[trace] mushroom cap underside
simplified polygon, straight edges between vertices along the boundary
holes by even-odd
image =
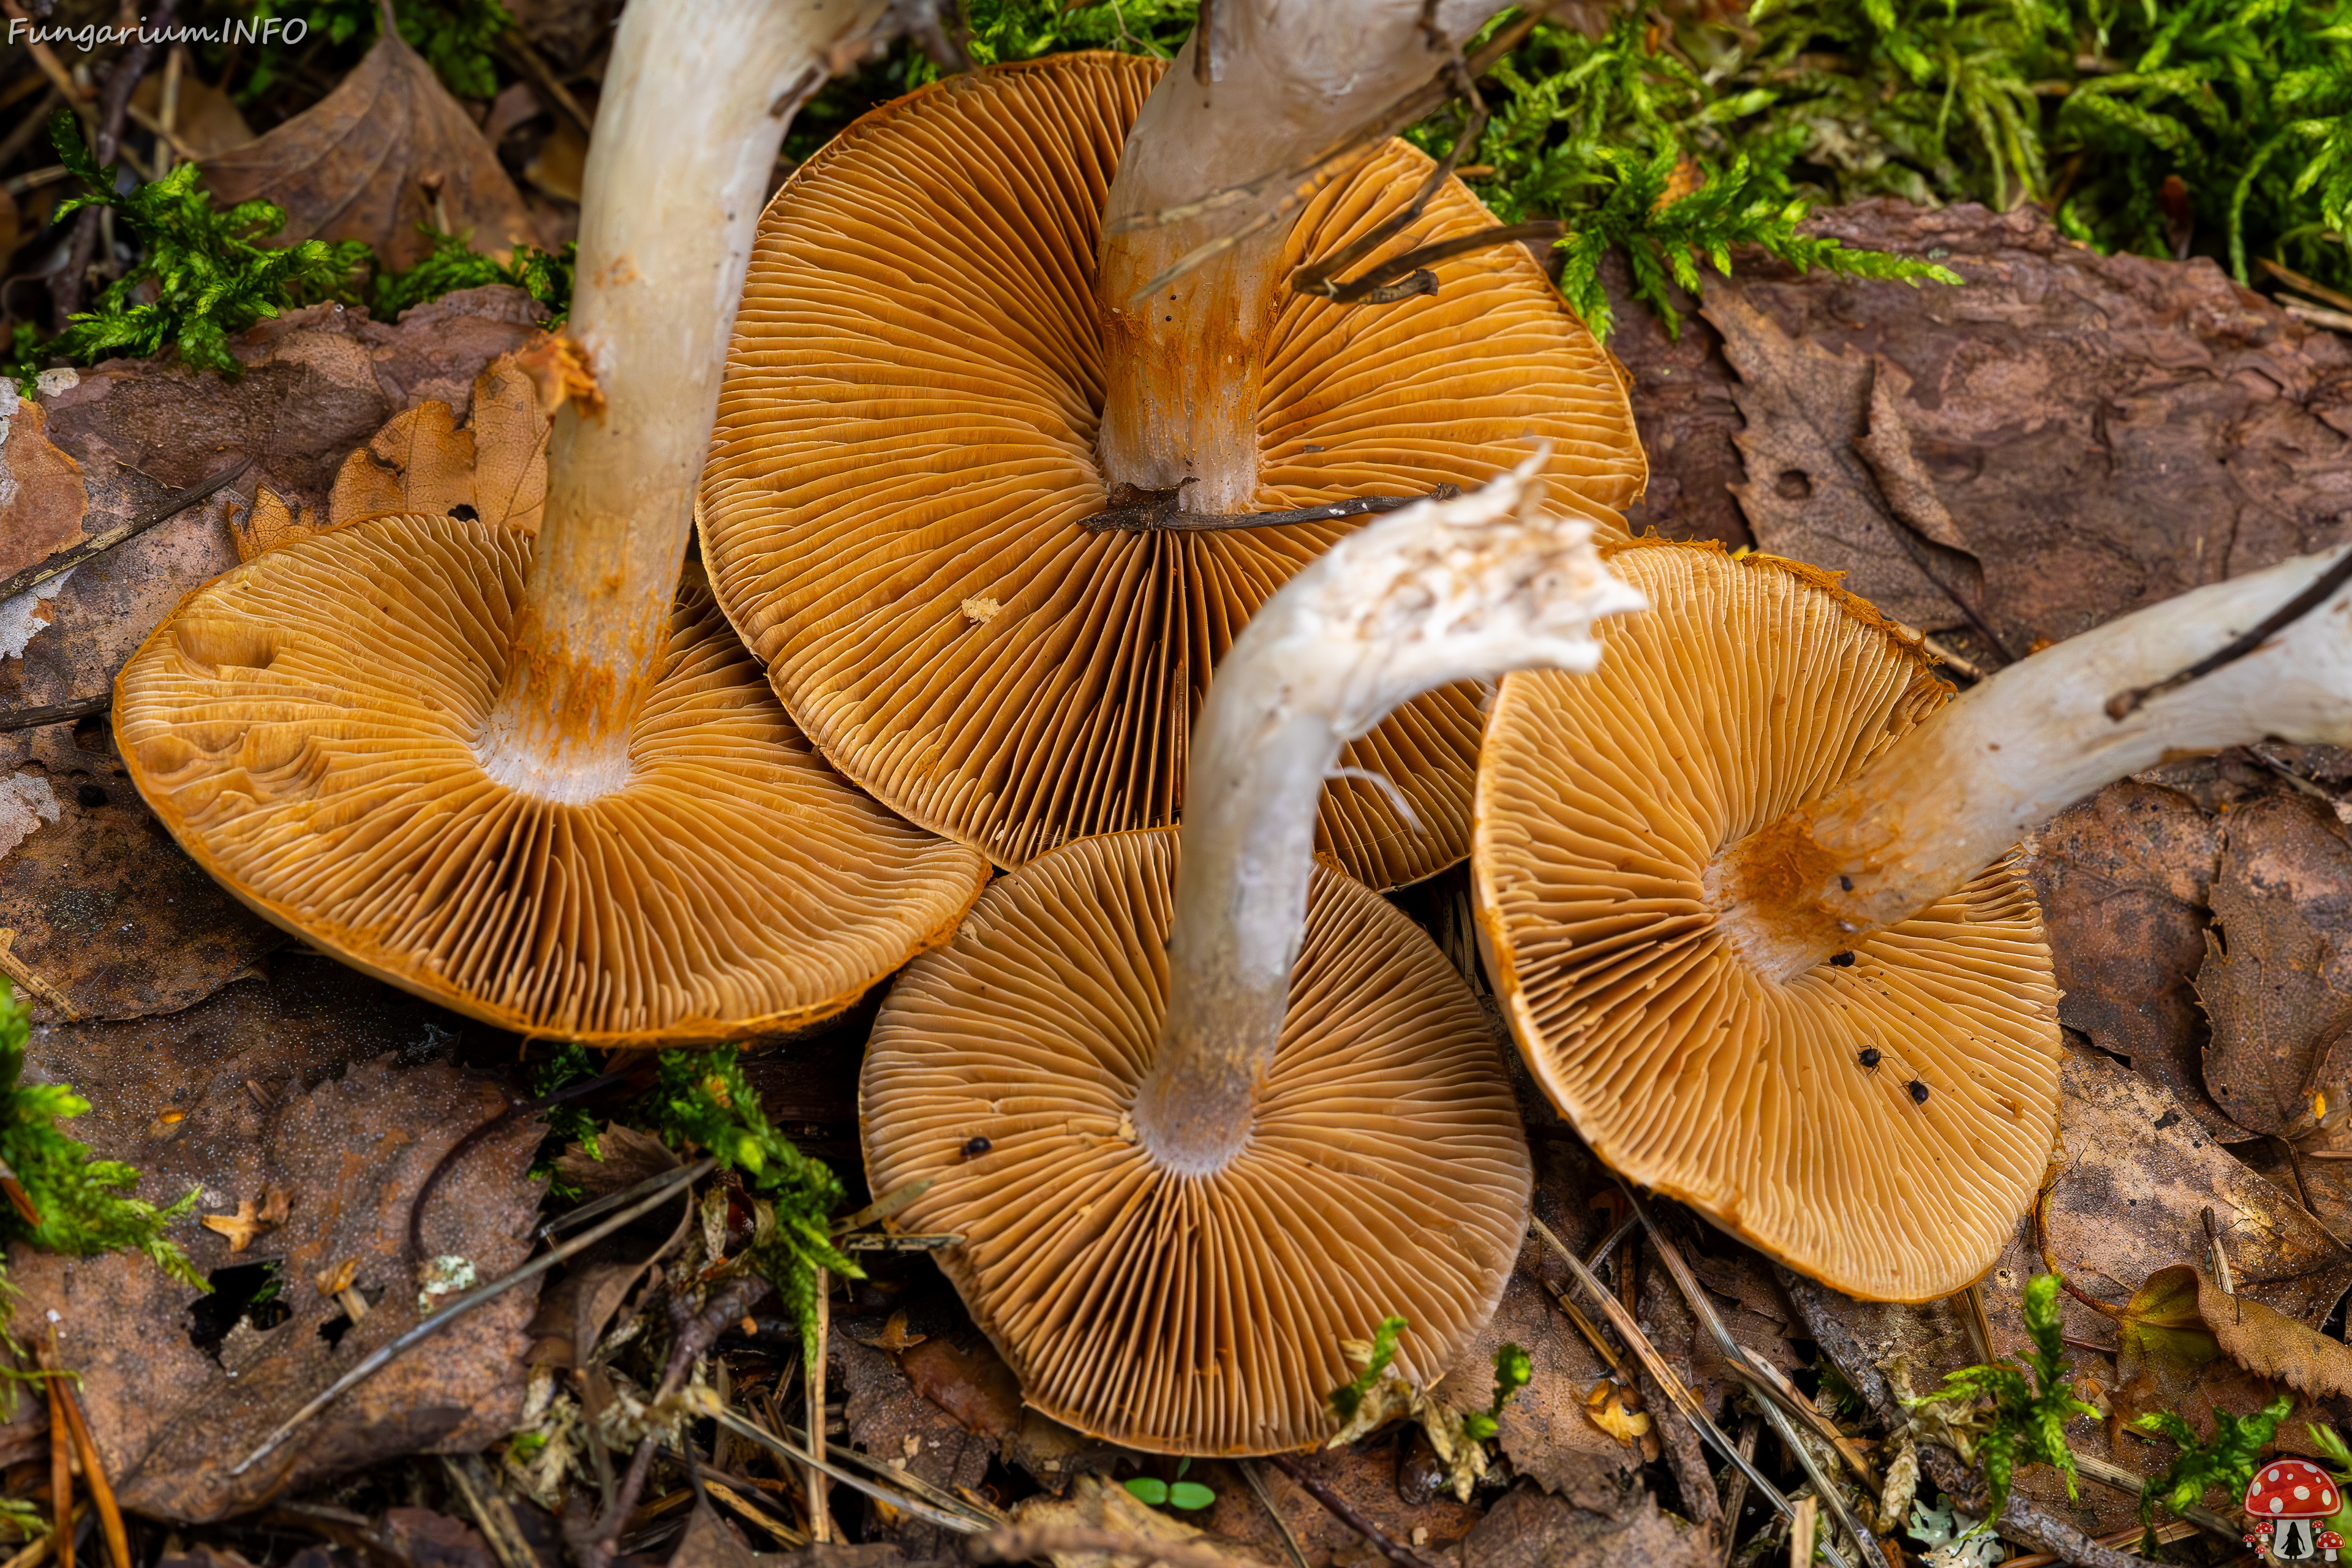
[[[931,1179],[898,1222],[909,1230],[966,1237],[937,1258],[1040,1410],[1088,1434],[1150,1451],[1244,1455],[1295,1449],[1330,1435],[1325,1395],[1354,1376],[1339,1341],[1369,1338],[1389,1314],[1409,1319],[1399,1367],[1425,1387],[1494,1312],[1525,1234],[1532,1168],[1503,1052],[1465,984],[1416,925],[1353,879],[1318,865],[1283,1034],[1245,1152],[1213,1177],[1172,1177],[1138,1143],[1129,1108],[1153,1056],[1164,1010],[1178,835],[1162,829],[1076,840],[993,883],[949,944],[916,962],[892,988],[876,1025],[860,1089],[868,1179],[877,1193]]]
[[[793,174],[761,221],[703,490],[702,532],[720,604],[770,670],[787,708],[841,770],[911,819],[1015,866],[1067,838],[1177,820],[1189,727],[1213,668],[1244,623],[1291,574],[1364,519],[1206,532],[1089,532],[1080,525],[1109,504],[1095,453],[1104,381],[1095,285],[1101,210],[1129,129],[1161,63],[1098,53],[991,68],[931,87],[868,114]],[[1549,440],[1549,502],[1615,533],[1646,472],[1624,394],[1608,361],[1523,247],[1512,243],[1435,265],[1438,293],[1381,306],[1284,299],[1266,342],[1259,412],[1260,510],[1484,484]],[[1371,887],[1408,883],[1463,858],[1481,720],[1474,692],[1454,687],[1413,700],[1347,750],[1343,763],[1386,777],[1410,803],[1417,827],[1361,776],[1326,789],[1318,845]],[[1334,250],[1407,204],[1432,163],[1400,141],[1312,199],[1292,229],[1280,272]],[[1493,222],[1466,187],[1451,181],[1383,257]]]
[[[630,772],[624,787],[582,804],[551,803],[491,780],[475,749],[499,690],[533,542],[517,531],[445,517],[388,513],[268,552],[193,593],[126,665],[117,681],[113,722],[130,773],[159,818],[201,866],[264,917],[383,981],[496,1026],[606,1047],[674,1046],[790,1032],[837,1013],[919,951],[944,938],[986,879],[984,858],[902,822],[843,782],[801,736],[698,582],[682,588],[670,621],[666,666],[630,733]]]
[[[1938,903],[1784,984],[1760,977],[1717,931],[1702,879],[1717,853],[1847,779],[1949,696],[1909,638],[1812,569],[1706,548],[1647,542],[1612,552],[1611,568],[1645,592],[1654,608],[1597,627],[1607,654],[1590,676],[1523,672],[1506,678],[1489,730],[1478,789],[1473,879],[1481,935],[1521,1052],[1549,1097],[1603,1160],[1626,1177],[1680,1200],[1793,1268],[1859,1298],[1912,1301],[1948,1295],[1983,1274],[2013,1234],[2043,1174],[2056,1126],[2061,1048],[2052,960],[2030,887],[2008,857]]]

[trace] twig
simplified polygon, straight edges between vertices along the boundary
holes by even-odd
[[[49,85],[41,102],[35,106],[15,130],[0,139],[0,168],[9,163],[46,130],[46,121],[60,100],[55,85]]]
[[[454,1456],[444,1454],[441,1458],[446,1473],[503,1568],[540,1568],[536,1554],[522,1536],[514,1514],[478,1455]]]
[[[255,458],[245,455],[210,477],[172,495],[151,509],[68,550],[58,552],[0,581],[0,603],[11,599],[70,569],[120,545],[205,500],[248,471]]]
[[[1088,531],[1202,531],[1293,525],[1395,510],[1424,500],[1451,500],[1462,493],[1454,485],[1439,485],[1427,496],[1363,496],[1290,510],[1230,514],[1185,513],[1178,510],[1181,488],[1151,491],[1122,484],[1109,497],[1110,505],[1102,512],[1086,520],[1082,526]]]
[[[1816,1517],[1818,1500],[1811,1496],[1801,1496],[1796,1500],[1796,1507],[1790,1528],[1789,1562],[1791,1568],[1809,1568],[1814,1558],[1814,1549],[1818,1532]]]
[[[2079,1473],[2085,1479],[2137,1498],[2144,1490],[2147,1479],[2109,1461],[2074,1450],[2074,1463]],[[2180,1519],[2222,1539],[2236,1542],[2242,1541],[2242,1532],[2214,1512],[2197,1504],[2180,1513]]]
[[[2065,1561],[2055,1552],[2037,1552],[2008,1559],[2001,1568],[2048,1568]],[[2100,1545],[2127,1550],[2141,1538],[2141,1530],[2136,1526],[2095,1538]],[[2196,1526],[2185,1521],[2173,1521],[2156,1528],[2156,1534],[2159,1543],[2170,1543],[2195,1532]]]
[[[833,1222],[829,1234],[836,1237],[879,1223],[904,1210],[930,1188],[937,1178],[927,1176],[903,1185],[847,1215]]]
[[[1303,1551],[1288,1523],[1282,1514],[1255,1459],[1244,1458],[1235,1461],[1236,1467],[1255,1497],[1271,1521],[1292,1568],[1308,1568]]]
[[[424,1321],[369,1355],[282,1424],[266,1441],[228,1472],[239,1476],[284,1443],[293,1433],[348,1391],[373,1377],[394,1359],[470,1311],[551,1268],[667,1202],[671,1188],[698,1180],[716,1167],[716,1162],[707,1158],[663,1175],[659,1191],[607,1222],[530,1260],[508,1275],[456,1300],[433,1317]]]
[[[107,711],[111,704],[111,690],[92,697],[66,702],[10,710],[0,710],[0,732],[8,732],[84,718]]]
[[[2212,654],[2153,684],[2119,691],[2109,698],[2105,709],[2111,721],[2120,722],[2149,700],[2211,673],[2257,650],[2265,641],[2326,602],[2352,577],[2352,550],[2347,550],[2322,575],[2255,627]]]
[[[1396,1540],[1324,1482],[1307,1472],[1291,1456],[1281,1454],[1266,1456],[1266,1461],[1277,1468],[1340,1521],[1360,1534],[1397,1568],[1435,1568],[1428,1560]]]
[[[1746,1472],[1735,1465],[1729,1480],[1727,1495],[1722,1505],[1724,1519],[1724,1545],[1720,1562],[1727,1568],[1738,1546],[1737,1532],[1748,1483]],[[1738,1445],[1740,1455],[1752,1460],[1761,1433],[1762,1418],[1759,1412],[1752,1411],[1743,1418]]]
[[[826,1449],[826,1366],[829,1352],[829,1271],[822,1268],[816,1271],[815,1332],[813,1341],[803,1344],[806,1429],[811,1467],[805,1478],[812,1540],[819,1543],[832,1541],[832,1530],[826,1489],[823,1484]]]
[[[570,121],[584,140],[593,135],[592,119],[528,39],[517,29],[509,27],[498,40],[498,45],[546,97],[551,108]]]
[[[2325,286],[2269,258],[2257,258],[2257,266],[2271,276],[2315,299],[2346,310],[2352,311],[2352,297]]]
[[[1715,1343],[1727,1366],[1767,1396],[1760,1405],[1763,1415],[1807,1476],[1818,1499],[1827,1507],[1836,1526],[1850,1536],[1858,1552],[1867,1553],[1873,1537],[1854,1518],[1841,1493],[1791,1426],[1790,1416],[1805,1425],[1848,1464],[1866,1486],[1877,1479],[1849,1441],[1780,1378],[1769,1374],[1734,1341],[1677,1248],[1653,1221],[1630,1185],[1620,1181],[1625,1195],[1697,1321]]]
[[[67,1377],[59,1376],[48,1379],[49,1387],[56,1393],[82,1466],[84,1482],[97,1510],[113,1568],[134,1568],[124,1523],[106,1471],[74,1390]]]
[[[1989,1319],[1983,1303],[1980,1281],[1973,1281],[1951,1299],[1958,1303],[1963,1322],[1972,1344],[1979,1364],[1989,1364],[1994,1362],[1994,1347]]]
[[[1794,1504],[1754,1464],[1715,1423],[1639,1329],[1638,1325],[1600,1281],[1539,1218],[1530,1220],[1540,1236],[1567,1264],[1579,1281],[1600,1306],[1655,1384],[1704,1438],[1747,1477],[1750,1484],[1783,1515],[1793,1515]],[[1834,1568],[1848,1568],[1833,1544],[1825,1543],[1822,1550]],[[1769,1409],[1769,1401],[1761,1401],[1760,1407]]]
[[[71,1532],[72,1499],[70,1429],[66,1422],[58,1378],[50,1377],[43,1380],[47,1399],[50,1422],[52,1535],[57,1543],[56,1552],[60,1568],[74,1568],[74,1549]]]
[[[971,1551],[982,1563],[1020,1563],[1063,1553],[1102,1554],[1171,1568],[1255,1568],[1248,1559],[1234,1557],[1200,1542],[1168,1542],[1076,1526],[1010,1527],[977,1540]]]
[[[1922,635],[1922,644],[1928,652],[1958,674],[1971,681],[1981,681],[1987,678],[1987,672],[1979,666],[1958,653],[1931,635]]]
[[[2209,1205],[2201,1208],[2201,1223],[2209,1242],[2214,1274],[2222,1292],[2232,1297],[2236,1296],[2229,1258],[2221,1238],[2212,1206]]]
[[[90,151],[101,169],[120,159],[132,163],[120,144],[132,92],[157,48],[149,37],[150,28],[168,37],[178,0],[158,0],[152,16],[142,18],[137,37],[117,55],[100,90],[96,137]],[[88,273],[100,234],[101,215],[111,208],[93,205],[78,213],[68,265],[61,274],[53,274],[50,284],[57,321],[60,327],[81,308]]]
[[[2352,331],[2352,313],[2312,304],[2290,297],[2278,300],[2279,308],[2289,316],[2312,325],[2340,332]]]
[[[715,1412],[712,1418],[730,1431],[807,1468],[816,1469],[832,1479],[943,1529],[968,1535],[984,1533],[992,1524],[953,1511],[903,1490],[853,1474],[827,1460],[818,1460],[806,1450],[728,1409]],[[889,1472],[896,1479],[909,1479],[903,1472]]]

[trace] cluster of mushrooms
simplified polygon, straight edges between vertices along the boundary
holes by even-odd
[[[899,1223],[967,1237],[941,1263],[1037,1406],[1079,1429],[1148,1450],[1248,1455],[1314,1443],[1349,1340],[1402,1313],[1405,1374],[1433,1382],[1494,1311],[1527,1226],[1532,1166],[1502,1048],[1463,977],[1380,892],[1471,859],[1483,952],[1533,1079],[1604,1162],[1798,1269],[1857,1296],[1915,1301],[1958,1290],[1990,1267],[2030,1201],[2054,1138],[2061,1051],[2049,949],[2010,847],[2074,798],[2184,748],[2352,738],[2352,603],[2315,557],[2194,593],[2038,654],[1954,700],[1916,639],[1808,567],[1628,536],[1618,516],[1646,472],[1618,377],[1521,246],[1453,247],[1404,297],[1353,303],[1295,283],[1335,254],[1370,264],[1488,226],[1477,201],[1401,142],[1338,168],[1325,153],[1443,71],[1494,0],[1227,1],[1174,63],[1089,54],[961,74],[871,113],[761,200],[793,107],[890,26],[885,0],[636,0],[623,14],[591,157],[544,524],[535,541],[473,520],[384,514],[269,552],[194,593],[122,670],[113,722],[137,785],[184,848],[262,915],[396,986],[520,1034],[627,1048],[782,1037],[837,1013],[895,973],[864,1067],[861,1121],[873,1189],[930,1184]],[[2110,710],[2315,585],[2336,595],[2245,658]],[[1281,221],[1248,226],[1210,194],[1282,185]]]

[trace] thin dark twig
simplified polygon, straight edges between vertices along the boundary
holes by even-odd
[[[111,707],[111,690],[92,697],[64,702],[0,711],[0,732],[8,732],[79,719],[105,712]]]
[[[1193,69],[1195,83],[1202,89],[1209,89],[1213,80],[1213,62],[1214,0],[1201,0],[1195,33],[1197,44]]]
[[[1302,524],[1396,510],[1425,500],[1445,500],[1459,497],[1459,487],[1441,484],[1426,496],[1362,496],[1288,510],[1232,514],[1185,513],[1177,509],[1182,485],[1165,490],[1149,490],[1123,484],[1111,494],[1111,507],[1083,522],[1087,531],[1202,531]]]
[[[1492,227],[1416,248],[1381,264],[1361,277],[1345,285],[1328,285],[1313,292],[1338,303],[1389,303],[1417,295],[1436,294],[1439,281],[1428,267],[1476,251],[1535,239],[1556,240],[1567,233],[1566,226],[1559,220],[1544,219]]]
[[[1336,286],[1331,280],[1362,260],[1417,220],[1475,143],[1487,124],[1488,113],[1473,79],[1468,76],[1458,47],[1447,40],[1443,46],[1450,51],[1448,68],[1455,94],[1467,99],[1469,106],[1463,131],[1404,207],[1338,251],[1293,271],[1289,282],[1294,292],[1339,300],[1341,288],[1354,289],[1356,285]],[[1434,44],[1438,37],[1433,18],[1424,20]],[[1412,270],[1409,266],[1391,276]]]
[[[1362,1536],[1397,1568],[1436,1568],[1429,1561],[1392,1537],[1320,1479],[1306,1472],[1290,1455],[1277,1454],[1265,1456],[1266,1462],[1276,1466],[1335,1516]]]
[[[254,463],[253,457],[241,457],[214,475],[172,495],[154,507],[68,550],[58,552],[0,581],[0,601],[10,599],[131,539],[205,500],[245,474]]]
[[[2105,705],[2110,720],[2120,722],[2149,700],[2204,677],[2257,650],[2265,641],[2323,604],[2352,578],[2352,550],[2347,550],[2320,577],[2263,621],[2221,649],[2157,683],[2116,692]]]
[[[101,169],[112,163],[120,153],[120,144],[134,89],[155,53],[156,45],[150,37],[151,26],[161,37],[172,25],[178,0],[160,0],[152,16],[142,17],[137,37],[119,53],[101,89],[98,127],[92,153]],[[63,274],[52,277],[51,290],[57,327],[62,329],[69,317],[81,309],[88,274],[100,234],[101,207],[84,207],[78,215],[68,263]]]
[[[529,1100],[514,1099],[507,1107],[461,1137],[439,1160],[419,1187],[409,1210],[407,1236],[410,1260],[413,1264],[425,1257],[421,1225],[428,1200],[444,1179],[467,1154],[497,1131],[518,1120],[615,1084],[628,1075],[624,1071],[610,1073]]]
[[[294,1432],[349,1390],[370,1379],[395,1358],[467,1313],[546,1271],[670,1200],[673,1188],[692,1183],[716,1167],[716,1161],[707,1158],[664,1174],[662,1189],[609,1221],[535,1258],[500,1279],[463,1296],[370,1354],[284,1422],[263,1443],[228,1472],[238,1476],[281,1446]]]

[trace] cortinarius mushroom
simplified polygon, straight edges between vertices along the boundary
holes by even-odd
[[[1432,264],[1436,291],[1375,305],[1291,293],[1287,279],[1406,211],[1433,164],[1397,141],[1327,185],[1297,213],[1141,300],[1139,290],[1231,215],[1111,233],[1105,227],[1308,159],[1444,65],[1421,28],[1421,0],[1335,7],[1223,0],[1211,81],[1196,72],[1199,37],[1171,64],[1094,54],[994,68],[940,83],[874,111],[795,172],[761,223],[704,490],[703,534],[717,594],[798,721],[842,770],[912,819],[1015,866],[1074,836],[1171,823],[1179,816],[1189,729],[1212,670],[1267,595],[1362,520],[1333,515],[1245,528],[1238,517],[1482,483],[1549,439],[1551,503],[1612,532],[1646,473],[1624,396],[1608,360],[1518,244],[1499,245]],[[1318,845],[1375,888],[1422,878],[1462,858],[1480,723],[1474,694],[1447,689],[1419,697],[1351,744],[1324,803]],[[1492,218],[1452,180],[1378,256],[1484,231]],[[1475,29],[1492,0],[1449,0],[1435,21],[1456,38]]]
[[[2076,798],[2172,755],[2277,736],[2307,742],[2352,740],[2352,598],[2319,557],[2201,589],[2073,638],[2004,670],[1950,704],[1907,637],[1809,569],[1682,546],[1622,549],[1612,561],[1658,608],[1604,628],[1612,657],[1589,681],[1512,675],[1498,697],[1479,784],[1474,884],[1505,1010],[1535,1075],[1598,1154],[1628,1178],[1675,1196],[1795,1268],[1855,1296],[1916,1301],[1953,1292],[1983,1274],[2014,1230],[2042,1177],[2055,1121],[2059,1046],[2050,956],[2010,847]],[[2303,598],[2319,605],[2198,679],[2168,678]]]
[[[120,747],[145,798],[196,860],[265,916],[382,979],[504,1027],[609,1045],[677,1044],[799,1026],[835,1011],[952,926],[986,875],[982,858],[903,824],[841,783],[796,731],[702,592],[677,592],[733,310],[766,178],[795,97],[877,33],[886,8],[877,0],[635,0],[620,23],[586,178],[572,331],[602,398],[564,406],[554,424],[544,524],[535,542],[483,523],[423,515],[383,515],[267,553],[194,593],[123,668],[113,706]]]
[[[1091,837],[1062,847],[993,884],[950,944],[909,966],[878,1017],[862,1081],[861,1115],[871,1184],[879,1192],[929,1180],[902,1224],[966,1237],[940,1260],[1037,1406],[1063,1422],[1130,1447],[1192,1453],[1261,1453],[1301,1447],[1328,1430],[1325,1394],[1351,1375],[1339,1345],[1397,1312],[1411,1320],[1399,1363],[1424,1383],[1441,1373],[1493,1310],[1520,1246],[1531,1174],[1506,1065],[1467,986],[1425,936],[1382,900],[1313,858],[1317,794],[1344,743],[1413,692],[1524,665],[1589,668],[1591,619],[1640,603],[1601,567],[1584,522],[1543,514],[1532,464],[1474,497],[1423,503],[1342,541],[1274,595],[1235,642],[1202,708],[1183,828]]]

